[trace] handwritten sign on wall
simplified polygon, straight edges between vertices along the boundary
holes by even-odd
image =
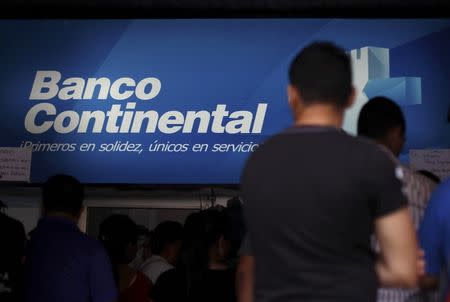
[[[422,150],[410,150],[409,154],[411,167],[415,170],[427,170],[434,173],[442,179],[450,177],[450,149],[426,149]]]
[[[20,148],[0,147],[0,182],[6,181],[29,182],[30,180],[31,161],[31,157],[32,151],[28,149]]]

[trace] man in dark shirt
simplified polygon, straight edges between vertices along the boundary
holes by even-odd
[[[26,238],[24,227],[21,222],[8,216],[1,212],[3,207],[7,207],[0,200],[0,237],[2,241],[2,244],[0,248],[0,301],[4,302],[15,301],[19,301],[20,299],[22,269]]]
[[[292,62],[289,72],[290,83],[288,89],[289,102],[295,116],[295,126],[270,139],[253,154],[248,161],[242,176],[242,190],[251,246],[255,259],[255,302],[294,301],[376,301],[376,290],[379,285],[407,287],[415,286],[418,278],[416,262],[418,253],[416,237],[401,185],[402,169],[396,166],[383,151],[371,142],[349,136],[341,130],[345,109],[352,105],[355,94],[352,84],[350,60],[345,51],[330,43],[313,43],[299,53]],[[374,231],[381,247],[379,259],[371,252],[370,237]]]
[[[36,229],[32,232],[26,258],[25,277],[25,302],[114,302],[117,298],[117,291],[109,259],[104,248],[100,243],[81,232],[77,225],[83,206],[83,189],[80,183],[72,177],[64,175],[57,175],[50,178],[43,186],[42,198],[44,215],[40,220]]]

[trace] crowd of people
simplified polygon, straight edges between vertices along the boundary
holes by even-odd
[[[15,248],[14,254],[10,248],[2,259],[14,260],[14,267],[8,263],[1,263],[2,270],[19,273],[9,276],[9,291],[4,293],[4,301],[34,301],[38,302],[59,301],[131,302],[196,301],[220,301],[229,302],[236,301],[235,286],[235,268],[237,264],[237,250],[244,233],[243,227],[242,204],[235,199],[229,200],[230,207],[216,206],[189,215],[184,224],[173,221],[163,221],[152,231],[137,225],[129,216],[116,214],[110,216],[100,223],[98,238],[91,238],[80,230],[77,225],[83,210],[84,189],[79,181],[69,175],[54,175],[43,185],[42,196],[42,205],[43,215],[36,228],[30,232],[30,240],[26,244],[24,228],[19,222],[5,215],[8,220],[0,220],[10,224],[1,231],[10,232],[10,237],[14,236],[21,249]],[[16,224],[21,227],[20,232],[14,232]],[[21,241],[17,239],[17,234],[21,235]]]
[[[242,174],[241,188],[242,198],[231,199],[226,207],[217,206],[191,214],[183,224],[173,221],[164,221],[151,231],[137,224],[128,216],[115,214],[101,222],[98,238],[91,238],[76,227],[83,210],[84,191],[81,184],[71,176],[55,175],[44,184],[42,190],[42,217],[26,243],[23,226],[3,213],[0,217],[0,231],[6,243],[0,250],[0,296],[3,301],[47,302],[131,302],[216,301],[220,302],[361,301],[445,301],[448,297],[450,242],[450,180],[442,181],[429,171],[414,171],[402,165],[398,159],[406,140],[406,122],[401,109],[394,101],[384,97],[373,98],[364,105],[358,118],[358,138],[347,134],[341,128],[345,112],[354,102],[356,93],[352,85],[352,74],[349,56],[339,46],[326,42],[316,42],[306,47],[294,58],[289,70],[288,100],[294,114],[294,126],[267,140],[249,159]]]

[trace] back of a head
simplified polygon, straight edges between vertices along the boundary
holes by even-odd
[[[289,76],[290,84],[296,88],[302,98],[303,103],[306,105],[317,103],[334,105],[336,108],[343,109],[348,105],[348,100],[352,93],[352,75],[350,58],[343,49],[329,42],[315,42],[306,47],[295,57],[290,66],[289,71]]]
[[[189,215],[186,219],[184,224],[184,228],[183,245],[185,246],[189,246],[192,242],[200,237],[201,237],[202,223],[202,213],[200,212],[194,212]]]
[[[134,221],[128,216],[119,214],[114,214],[105,219],[100,225],[99,232],[99,238],[105,246],[114,264],[123,263],[127,263],[132,260],[134,256],[128,254],[128,248],[137,244],[138,236],[138,227]]]
[[[203,280],[204,272],[208,269],[209,257],[209,250],[213,245],[217,243],[220,238],[229,239],[230,229],[230,224],[226,212],[217,208],[209,208],[211,209],[204,210],[192,216],[190,223],[192,223],[192,230],[196,229],[197,235],[190,238],[191,240],[182,253],[181,262],[179,266],[184,271],[187,283],[187,287],[188,293],[192,288],[192,287]]]
[[[360,112],[358,120],[358,135],[377,140],[385,138],[392,129],[400,127],[404,133],[406,129],[406,124],[404,116],[400,107],[395,102],[388,98],[384,97],[376,97],[369,100],[363,107]]]
[[[164,221],[157,226],[154,231],[154,234],[152,242],[152,250],[154,254],[159,255],[162,253],[167,246],[183,239],[183,227],[180,223],[173,221]]]
[[[242,208],[242,202],[239,197],[234,197],[228,200],[227,201],[227,208],[230,209],[236,210],[240,211]]]
[[[84,192],[83,187],[78,180],[71,176],[60,174],[62,175],[55,175],[51,177],[44,183],[42,191],[42,201],[45,212],[55,212],[67,214],[74,216],[78,216],[83,207]]]
[[[230,218],[227,214],[226,210],[220,210],[213,208],[204,211],[203,222],[203,237],[205,241],[207,247],[209,247],[216,243],[218,239],[222,237],[229,241],[231,233],[231,227]]]
[[[231,255],[236,256],[240,247],[242,243],[243,238],[246,232],[246,227],[245,223],[243,210],[243,206],[242,202],[239,197],[235,197],[227,201],[227,206],[226,213],[228,214],[230,222],[230,226],[231,230],[230,237],[232,248]]]

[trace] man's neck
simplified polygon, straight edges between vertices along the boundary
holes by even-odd
[[[318,104],[314,104],[305,107],[299,112],[295,118],[295,126],[313,126],[326,127],[341,128],[343,123],[344,113],[343,111],[338,110],[334,107],[329,105]]]
[[[45,212],[45,216],[50,217],[56,217],[65,219],[75,224],[78,224],[78,218],[71,215],[67,213],[61,212],[53,212],[55,211],[50,212],[46,211],[48,212]]]

